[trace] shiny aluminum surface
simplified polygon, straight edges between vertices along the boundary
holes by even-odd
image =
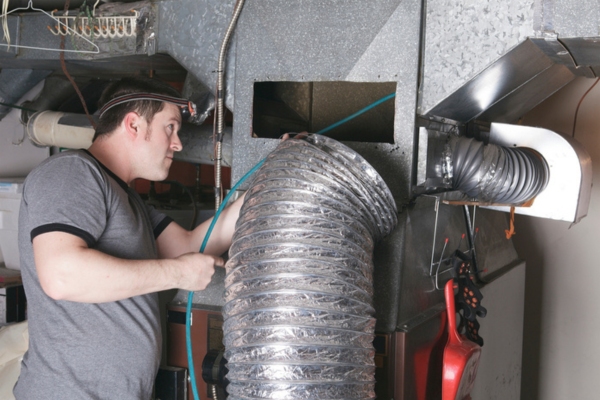
[[[374,399],[374,354],[373,343],[375,325],[372,284],[374,243],[391,232],[397,223],[396,208],[390,191],[372,166],[354,151],[330,138],[300,135],[281,143],[255,174],[242,207],[229,253],[225,282],[224,331],[230,395],[234,398],[287,398]]]

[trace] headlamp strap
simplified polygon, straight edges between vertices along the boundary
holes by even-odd
[[[194,117],[197,113],[195,104],[186,99],[151,93],[133,93],[116,97],[105,104],[100,110],[99,117],[101,117],[108,110],[116,106],[127,102],[143,100],[160,101],[169,103],[180,107],[185,117]]]

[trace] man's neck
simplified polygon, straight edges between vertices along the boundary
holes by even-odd
[[[116,145],[114,138],[111,137],[101,138],[96,139],[93,143],[87,150],[100,162],[112,172],[126,183],[129,185],[136,178],[132,176],[131,169],[128,162],[129,158],[125,147]]]

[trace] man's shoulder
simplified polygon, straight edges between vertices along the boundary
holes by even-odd
[[[91,154],[85,150],[80,149],[78,150],[66,150],[56,154],[52,155],[39,165],[41,167],[47,164],[67,161],[68,160],[81,160],[84,162],[91,162],[96,161]]]
[[[80,184],[85,181],[94,182],[92,181],[101,182],[106,180],[102,173],[101,169],[96,160],[90,154],[83,150],[68,150],[52,156],[45,160],[30,172],[24,182],[24,191],[28,191],[34,188],[42,190],[48,190],[54,185],[59,184],[64,189],[68,186],[67,182],[72,182],[71,186]]]
[[[51,156],[38,165],[28,176],[28,179],[31,179],[37,175],[55,169],[63,171],[66,173],[77,172],[72,170],[77,168],[77,166],[92,168],[90,169],[95,170],[100,169],[96,161],[89,153],[84,150],[67,150]]]

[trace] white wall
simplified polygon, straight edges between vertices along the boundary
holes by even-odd
[[[513,238],[519,255],[527,264],[522,385],[521,400],[583,400],[600,399],[600,260],[600,82],[586,96],[579,109],[574,137],[585,146],[591,157],[594,171],[592,194],[588,215],[575,225],[564,222],[521,216],[516,217],[516,234]],[[543,127],[572,136],[575,111],[579,101],[596,80],[581,78],[574,81],[526,115],[521,121],[522,125]]]

